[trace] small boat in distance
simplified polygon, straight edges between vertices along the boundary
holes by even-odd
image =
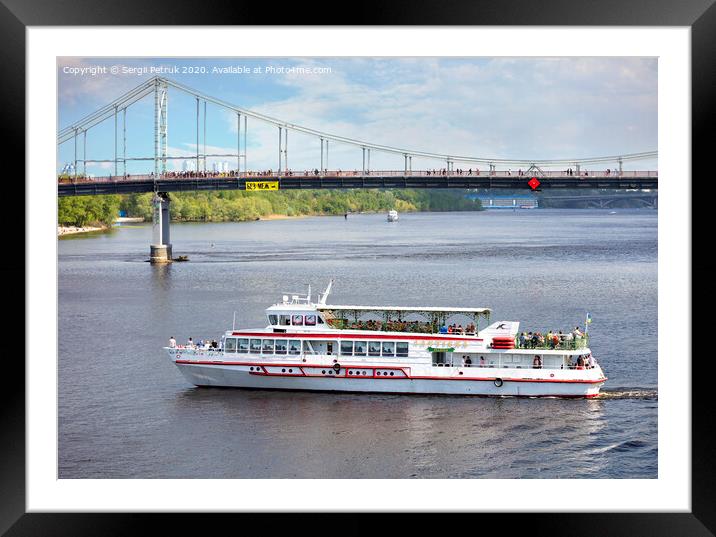
[[[387,217],[387,221],[390,222],[394,222],[398,220],[398,214],[396,210],[390,210],[388,213]]]
[[[283,295],[283,300],[266,309],[268,326],[262,328],[232,329],[225,332],[220,341],[197,345],[190,339],[185,346],[177,345],[173,338],[164,350],[189,383],[199,386],[235,387],[263,389],[498,396],[594,398],[607,378],[588,347],[588,335],[577,330],[543,339],[527,341],[519,335],[519,321],[499,321],[479,329],[479,320],[489,320],[491,310],[487,308],[443,307],[328,305],[326,301],[332,281],[314,304],[309,287],[308,294]],[[457,326],[455,317],[468,323]]]

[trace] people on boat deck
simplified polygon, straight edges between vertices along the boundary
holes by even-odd
[[[579,338],[583,337],[583,333],[579,330],[579,326],[576,326],[573,332],[572,333],[575,339],[579,339]]]
[[[560,342],[560,338],[559,334],[555,333],[553,333],[551,342],[551,346],[553,349],[557,347],[558,346]]]
[[[584,359],[581,355],[577,358],[577,362],[576,369],[581,370],[585,369],[585,364]]]
[[[190,336],[187,341],[186,347],[187,346],[188,348],[192,348],[194,347],[194,343],[192,338]]]
[[[588,359],[588,367],[590,368],[594,368],[596,364],[596,362],[592,354],[590,352],[588,355],[587,361]]]
[[[466,367],[470,367],[472,363],[472,361],[470,357],[468,356],[463,356],[464,362],[464,366]]]
[[[172,348],[176,348],[176,341],[174,337],[172,335],[169,340],[169,347]]]
[[[484,356],[481,356],[479,366],[481,367],[485,367],[485,360]]]
[[[541,369],[542,367],[542,361],[540,356],[539,355],[535,355],[533,362],[533,368],[537,369]]]

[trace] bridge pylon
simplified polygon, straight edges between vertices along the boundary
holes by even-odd
[[[150,261],[152,264],[163,263],[170,263],[172,260],[172,246],[170,242],[170,199],[168,193],[162,192],[156,192],[152,200],[153,210],[153,228],[152,243],[150,246]]]

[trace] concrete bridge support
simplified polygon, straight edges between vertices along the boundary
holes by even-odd
[[[170,199],[168,193],[156,192],[152,201],[153,205],[153,230],[152,243],[150,246],[150,263],[168,263],[172,261],[172,247],[170,241]]]

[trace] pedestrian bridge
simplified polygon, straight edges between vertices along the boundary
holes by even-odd
[[[527,175],[523,172],[496,171],[485,173],[477,169],[449,171],[413,170],[406,174],[404,170],[372,171],[368,172],[358,171],[328,170],[322,172],[295,172],[281,173],[271,172],[175,173],[97,177],[68,176],[59,178],[58,191],[60,196],[139,193],[144,192],[167,192],[229,190],[337,189],[375,188],[466,189],[488,188],[493,189],[525,189],[530,190],[555,189],[658,189],[658,172],[653,170],[645,171],[600,172],[588,171],[573,174],[551,171]]]

